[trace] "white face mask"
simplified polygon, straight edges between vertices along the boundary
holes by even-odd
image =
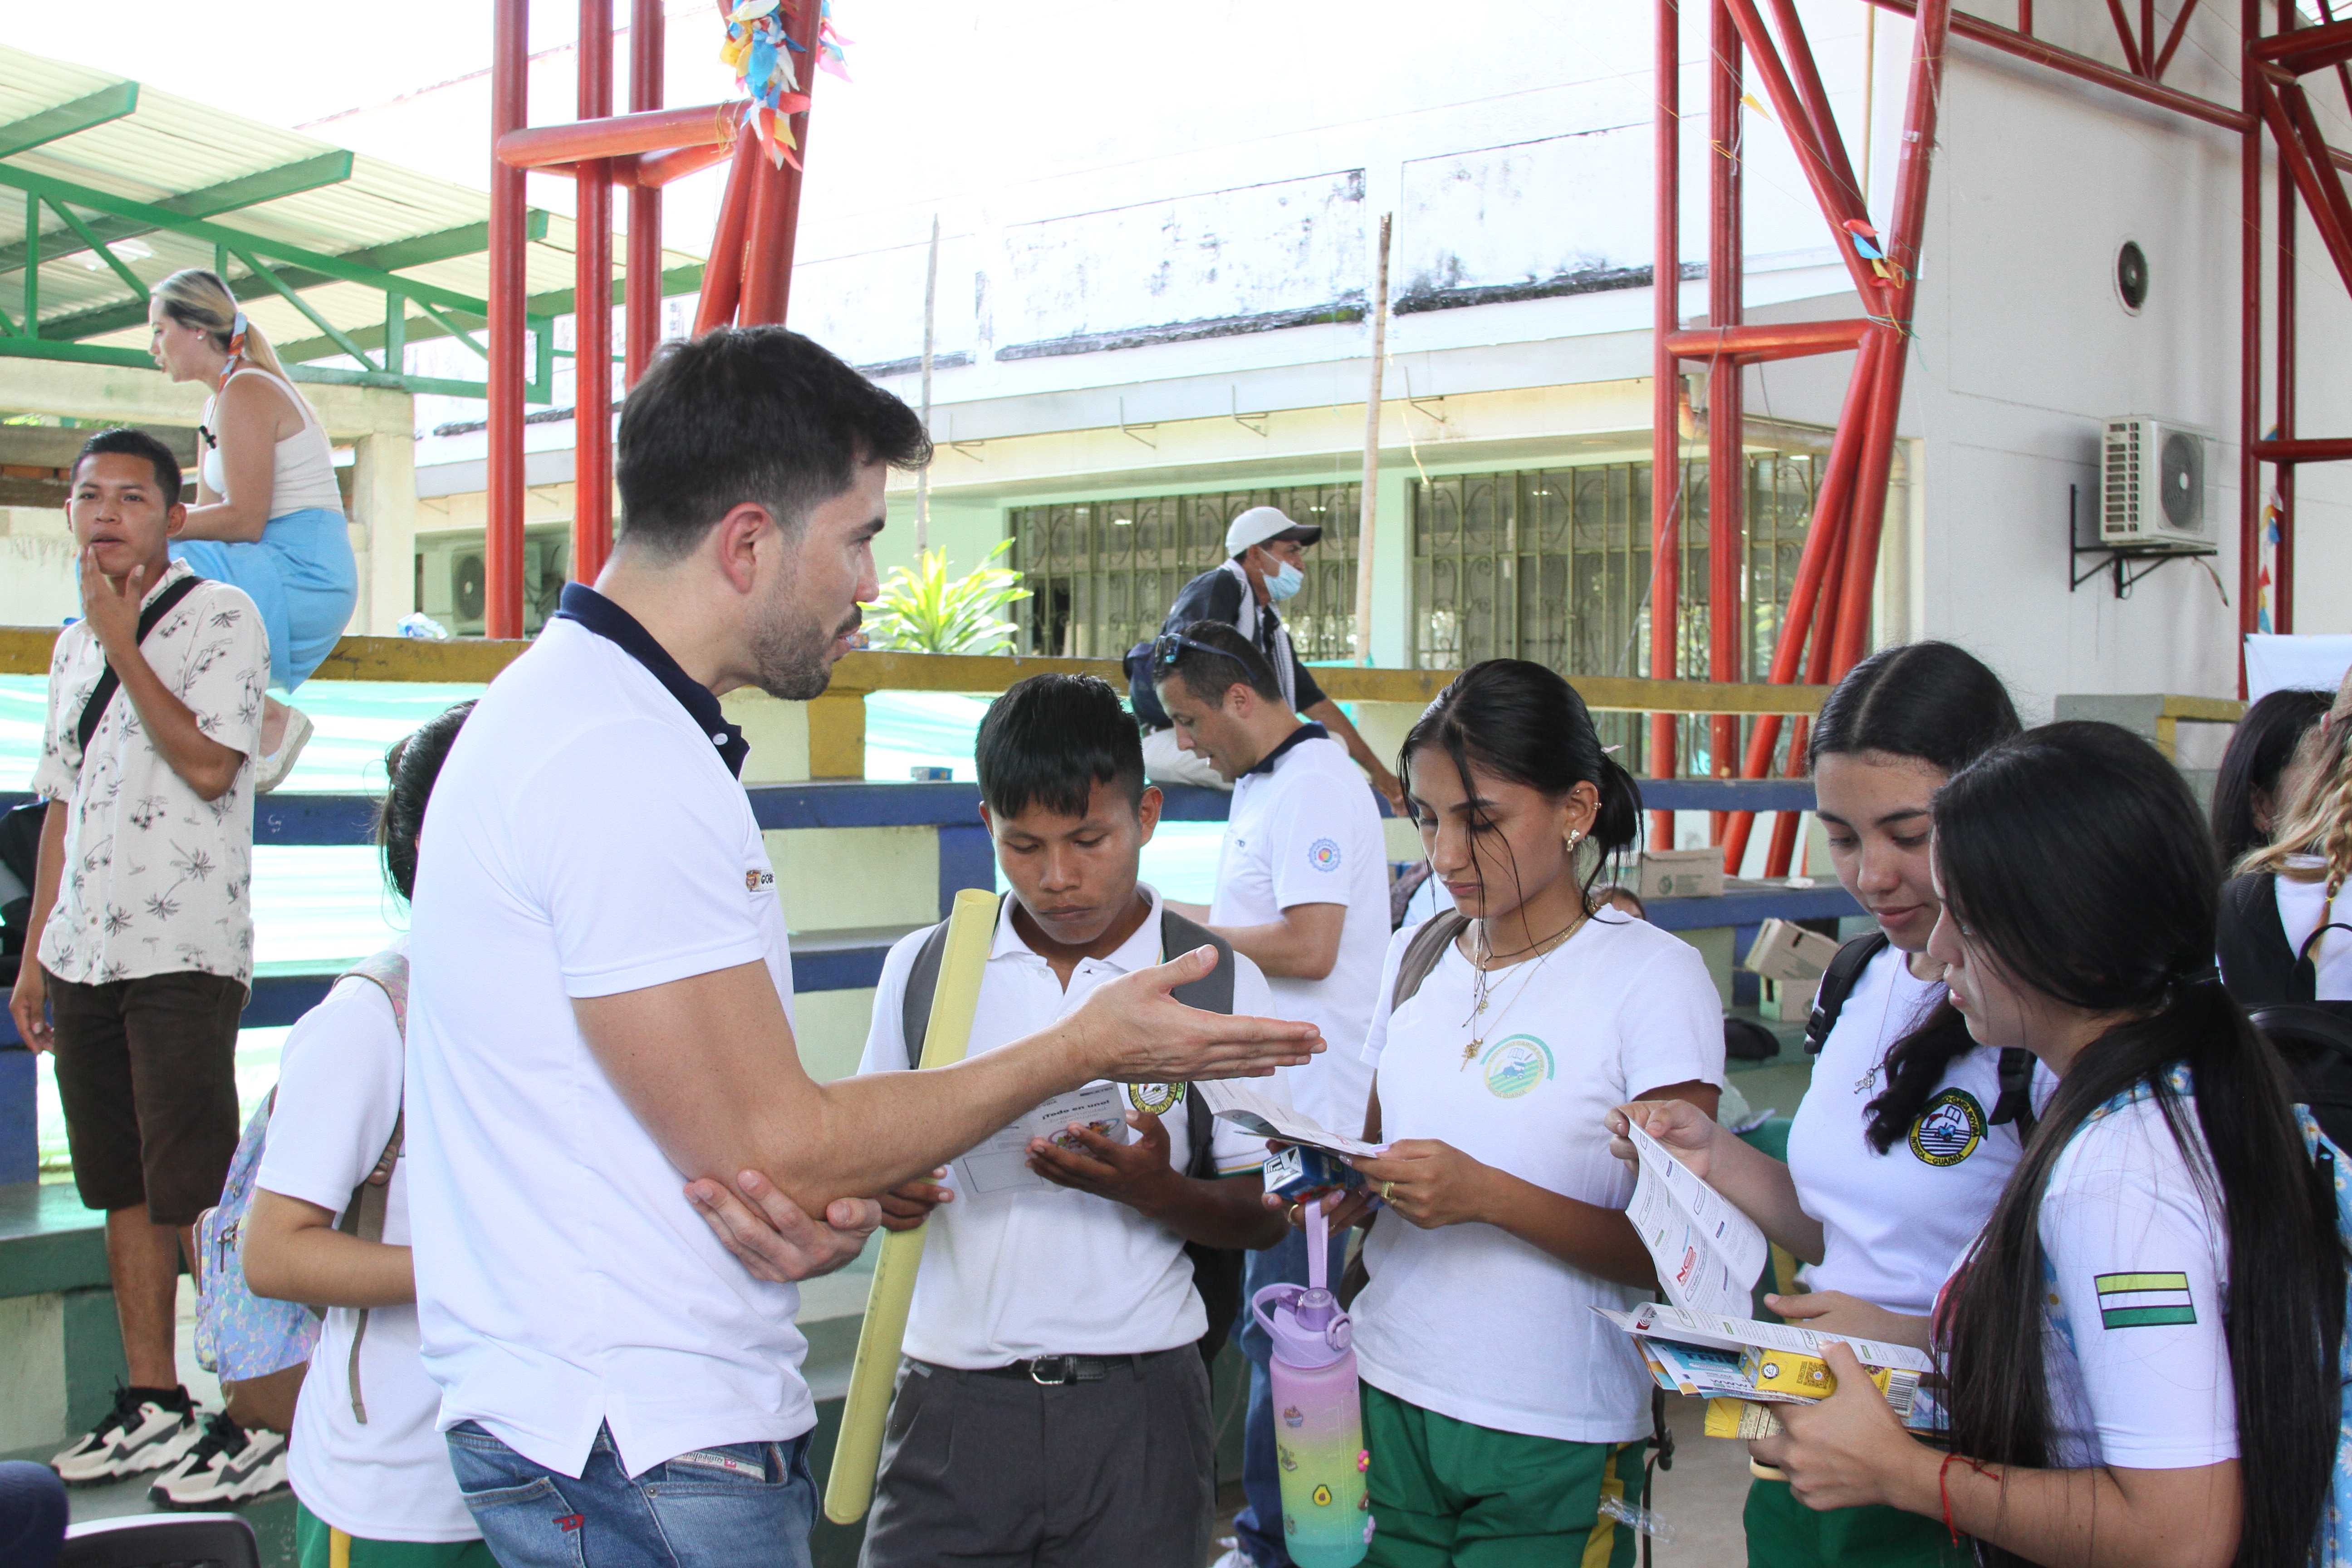
[[[1277,603],[1288,600],[1299,592],[1304,583],[1303,572],[1297,566],[1284,561],[1276,560],[1275,574],[1263,579],[1270,599]]]

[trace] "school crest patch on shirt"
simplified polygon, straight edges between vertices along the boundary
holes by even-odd
[[[1948,1167],[1963,1163],[1982,1144],[1988,1120],[1979,1100],[1963,1089],[1947,1089],[1929,1101],[1913,1125],[1907,1142],[1916,1157],[1931,1166]]]
[[[1182,1100],[1185,1087],[1182,1083],[1129,1084],[1127,1091],[1130,1104],[1137,1111],[1156,1116],[1163,1116]]]

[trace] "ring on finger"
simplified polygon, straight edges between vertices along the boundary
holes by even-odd
[[[1392,1195],[1394,1184],[1392,1179],[1382,1183],[1381,1190],[1381,1196],[1384,1202],[1392,1201]]]

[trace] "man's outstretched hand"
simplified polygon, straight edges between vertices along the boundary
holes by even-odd
[[[1131,1083],[1162,1083],[1271,1075],[1278,1067],[1304,1065],[1325,1047],[1318,1029],[1311,1024],[1204,1012],[1173,999],[1171,990],[1211,974],[1217,965],[1217,948],[1205,945],[1161,964],[1134,972],[1099,986],[1065,1023],[1076,1035],[1087,1071],[1085,1078]]]
[[[882,1217],[880,1205],[870,1199],[837,1199],[829,1205],[822,1221],[812,1219],[760,1172],[740,1172],[734,1188],[709,1179],[689,1183],[684,1191],[718,1238],[756,1279],[789,1284],[833,1272],[856,1258]]]

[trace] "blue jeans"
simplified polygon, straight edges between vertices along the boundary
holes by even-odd
[[[1245,1419],[1243,1479],[1247,1502],[1235,1518],[1236,1542],[1255,1568],[1293,1568],[1281,1529],[1283,1515],[1268,1370],[1271,1342],[1249,1307],[1257,1291],[1270,1285],[1308,1282],[1308,1245],[1303,1230],[1293,1229],[1276,1247],[1246,1255],[1243,1313],[1236,1340],[1251,1368]],[[1336,1289],[1346,1254],[1347,1237],[1344,1232],[1331,1236],[1327,1284]]]
[[[789,1442],[730,1445],[677,1456],[633,1479],[623,1472],[608,1429],[600,1429],[581,1478],[575,1479],[524,1458],[471,1420],[445,1434],[458,1487],[493,1554],[505,1568],[809,1568],[808,1541],[817,1496],[807,1459],[808,1435]]]

